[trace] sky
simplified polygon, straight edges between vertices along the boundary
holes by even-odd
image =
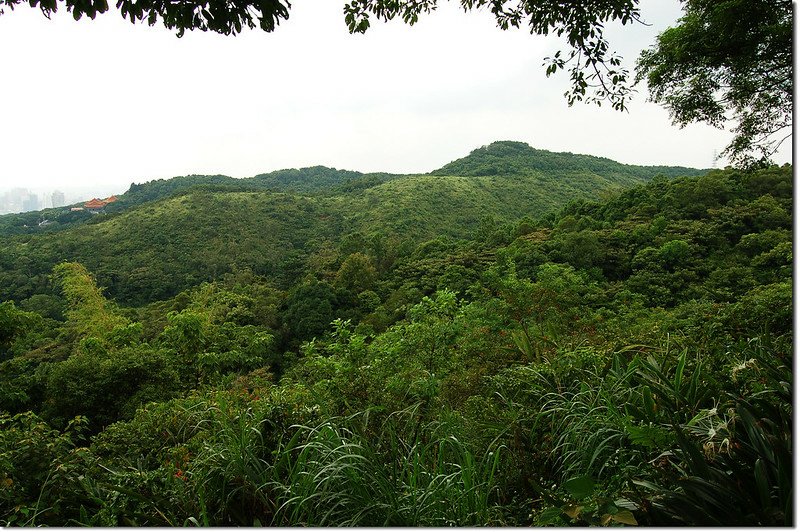
[[[76,22],[63,8],[49,20],[24,4],[0,17],[0,50],[5,50],[0,61],[0,80],[5,88],[0,105],[0,189],[15,187],[77,189],[122,192],[132,183],[189,174],[222,174],[242,178],[279,169],[323,165],[349,170],[418,173],[431,171],[495,140],[522,140],[536,148],[604,156],[627,164],[711,167],[731,134],[699,123],[682,129],[672,125],[666,110],[646,100],[646,88],[641,85],[627,113],[581,104],[569,108],[562,94],[570,87],[567,73],[546,78],[542,60],[566,45],[556,37],[531,36],[525,29],[500,31],[489,12],[462,12],[457,3],[445,2],[411,28],[399,21],[374,23],[365,35],[350,35],[344,23],[341,0],[306,0],[294,3],[289,17],[272,34],[253,29],[235,37],[190,31],[181,39],[161,25],[151,27],[124,21],[116,10]],[[647,25],[609,26],[606,37],[632,68],[637,54],[680,17],[680,3],[672,0],[642,0],[641,11]],[[791,145],[787,141],[775,161],[791,162]]]

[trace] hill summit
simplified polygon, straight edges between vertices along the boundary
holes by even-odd
[[[281,193],[319,199],[317,206],[337,213],[353,225],[374,227],[418,238],[444,234],[459,238],[467,237],[483,216],[495,216],[498,221],[509,222],[523,216],[537,217],[556,210],[574,199],[598,199],[603,193],[644,183],[659,175],[669,178],[702,174],[707,171],[681,167],[625,165],[606,158],[569,153],[558,153],[537,149],[519,141],[498,141],[482,147],[427,174],[407,175],[374,172],[368,173],[322,166],[279,170],[242,179],[221,175],[189,175],[134,184],[115,202],[95,212],[57,208],[0,216],[0,238],[16,235],[58,232],[90,223],[96,224],[127,211],[201,190],[220,195],[236,192]],[[256,215],[252,212],[237,214],[227,211],[229,215],[249,219]],[[135,215],[130,223],[137,225]]]
[[[626,175],[633,178],[652,177],[657,174],[662,174],[668,177],[675,177],[681,175],[694,175],[704,172],[689,168],[672,166],[639,166],[622,164],[607,158],[563,152],[553,152],[534,148],[526,143],[517,141],[498,141],[475,149],[468,156],[455,160],[430,174],[435,175],[478,176],[509,175],[528,175],[538,172],[563,174],[577,172],[601,175],[616,174]]]

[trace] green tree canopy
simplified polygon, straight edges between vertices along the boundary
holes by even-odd
[[[371,289],[377,277],[377,273],[370,257],[359,252],[349,255],[342,264],[336,275],[336,284],[340,287],[355,293],[359,293]]]
[[[68,325],[74,330],[78,337],[88,337],[105,338],[117,327],[127,325],[127,320],[115,312],[113,305],[106,300],[91,273],[82,264],[63,262],[54,267],[53,274],[60,284],[65,298],[68,304],[66,314]]]
[[[655,45],[641,54],[637,67],[637,80],[646,79],[652,100],[665,106],[670,112],[674,122],[682,127],[693,122],[704,122],[722,128],[730,121],[734,122],[734,138],[725,150],[735,164],[742,165],[768,161],[783,141],[791,136],[793,103],[793,41],[792,2],[788,0],[684,0],[684,15],[677,26],[667,30],[659,36]]]

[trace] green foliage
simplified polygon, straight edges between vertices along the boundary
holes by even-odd
[[[44,294],[34,294],[34,295],[20,302],[20,306],[25,310],[30,312],[34,312],[44,317],[60,321],[63,321],[64,303],[63,299],[56,296]]]
[[[7,359],[15,354],[31,348],[35,338],[36,329],[43,329],[44,321],[38,314],[17,309],[13,302],[2,302],[0,306],[0,361]]]
[[[702,526],[787,526],[793,524],[793,483],[791,478],[792,450],[792,418],[791,413],[792,377],[790,360],[765,348],[761,342],[754,342],[743,350],[749,365],[757,368],[756,375],[767,385],[757,392],[745,392],[744,396],[730,394],[725,403],[709,412],[675,428],[677,444],[671,479],[674,484],[669,487],[648,482],[636,483],[656,493],[652,500],[656,510],[663,513],[660,517],[670,524]],[[723,418],[721,423],[707,423],[711,419]]]
[[[446,346],[453,341],[457,329],[453,319],[458,308],[455,294],[448,291],[436,292],[433,298],[424,297],[421,302],[410,309],[408,313],[410,323],[404,327],[403,334],[408,343],[406,347],[409,351],[408,356],[419,357],[419,362],[431,373],[436,372],[442,365],[447,363],[446,356]]]
[[[749,291],[728,310],[730,326],[737,329],[758,330],[778,336],[791,333],[792,329],[793,304],[791,283],[787,281],[756,287]]]
[[[224,375],[230,373],[248,372],[262,367],[269,366],[278,362],[273,352],[274,338],[271,334],[248,331],[239,333],[239,345],[235,348],[226,352],[204,352],[198,356],[197,365],[202,375]]]
[[[346,257],[357,252],[371,257],[375,269],[383,275],[397,260],[407,257],[409,247],[436,237],[481,238],[481,223],[489,216],[494,222],[491,241],[497,244],[509,241],[513,222],[523,216],[536,219],[576,198],[598,200],[604,193],[647,181],[659,173],[671,176],[697,174],[695,169],[626,166],[605,159],[535,150],[522,143],[496,143],[429,175],[392,177],[368,188],[335,188],[356,178],[344,171],[306,169],[279,172],[242,180],[216,176],[185,176],[133,186],[90,224],[72,225],[56,232],[25,229],[25,235],[0,234],[0,299],[20,301],[48,292],[50,270],[66,257],[90,269],[107,294],[120,303],[137,306],[171,297],[206,281],[212,281],[247,270],[282,289],[289,289],[308,273],[317,276],[316,261],[322,260],[332,248],[339,249],[341,257],[330,257],[327,266],[334,274]],[[481,175],[485,163],[500,167],[496,175]]]
[[[487,271],[486,283],[496,299],[490,303],[493,312],[505,317],[517,325],[512,333],[515,343],[528,361],[539,361],[550,348],[556,345],[567,328],[581,317],[581,303],[595,288],[585,275],[576,272],[572,267],[548,263],[540,266],[537,271],[537,282],[518,277],[512,264],[508,272],[501,274],[499,269]]]
[[[353,253],[345,259],[336,275],[336,284],[340,287],[357,294],[373,288],[375,281],[377,277],[377,273],[369,257],[361,253]]]
[[[646,167],[621,164],[606,158],[568,153],[557,153],[535,149],[523,142],[505,141],[498,141],[474,150],[466,157],[456,160],[433,172],[432,175],[451,176],[534,176],[538,175],[549,184],[564,186],[567,178],[588,179],[595,178],[594,187],[601,185],[597,180],[608,183],[615,182],[620,185],[627,185],[648,180],[660,175],[671,177],[701,174],[699,170],[680,167],[666,167],[660,166]]]
[[[634,525],[639,525],[631,510],[639,509],[635,503],[627,499],[612,500],[602,496],[595,495],[595,484],[592,478],[588,476],[573,477],[562,484],[561,490],[567,493],[569,498],[565,500],[551,497],[556,506],[544,510],[538,517],[537,525],[561,525],[578,523],[585,526],[607,526],[611,524]]]
[[[163,330],[163,337],[166,344],[177,351],[180,355],[195,355],[201,352],[205,348],[206,342],[206,337],[204,329],[204,320],[202,315],[188,310],[178,313],[174,311],[167,315],[169,325]]]
[[[97,342],[84,342],[80,350],[65,361],[51,365],[47,370],[46,392],[44,410],[57,426],[77,415],[87,417],[95,431],[112,422],[133,416],[137,407],[151,401],[165,400],[177,392],[180,387],[174,359],[166,352],[145,346],[136,348],[128,347],[109,351]]]
[[[382,176],[372,175],[366,176],[360,172],[341,170],[319,166],[307,168],[281,170],[265,174],[258,175],[252,178],[254,183],[271,190],[302,193],[310,193],[340,189],[349,185],[349,189],[363,188],[365,184],[362,178],[369,177],[376,177],[379,183]],[[385,178],[394,177],[387,174]]]
[[[199,196],[206,206],[242,203],[307,234],[286,234],[286,262],[269,273],[235,265],[209,283],[187,256],[160,269],[190,273],[189,289],[141,308],[122,308],[105,298],[86,267],[67,262],[55,270],[66,301],[63,323],[8,303],[0,304],[4,357],[0,369],[0,519],[5,524],[119,526],[249,526],[710,525],[782,525],[791,523],[792,316],[791,167],[747,173],[729,170],[671,180],[659,178],[600,202],[575,201],[523,230],[494,216],[475,217],[472,242],[441,235],[419,242],[378,231],[348,231],[294,218],[315,216],[324,201],[348,203],[344,196],[276,197],[226,191],[195,191],[84,227],[94,239],[136,213],[148,213],[153,240],[162,217],[159,208]],[[401,178],[362,190],[362,200],[405,189]],[[401,193],[398,228],[426,214],[425,209],[405,212]],[[252,244],[270,233],[231,224]],[[444,186],[483,179],[424,176]],[[48,261],[36,251],[23,266],[33,271]],[[25,250],[53,244],[42,235],[30,238]],[[38,294],[51,294],[53,286],[28,284]],[[131,251],[154,258],[157,245]],[[131,273],[121,261],[116,276]],[[136,276],[154,272],[136,265]],[[46,310],[59,299],[39,301]],[[198,229],[211,240],[210,225]]]
[[[77,417],[70,421],[63,433],[51,428],[32,412],[12,416],[0,412],[0,496],[1,523],[5,526],[34,526],[62,524],[73,515],[70,511],[83,501],[80,474],[84,466],[86,450],[74,447],[81,441],[86,425],[86,418]]]
[[[721,128],[729,118],[735,121],[734,138],[725,150],[736,164],[766,163],[780,144],[791,135],[793,102],[793,58],[792,2],[785,0],[688,0],[684,6],[684,15],[676,26],[659,35],[656,45],[642,53],[637,64],[637,79],[647,79],[651,99],[666,106],[676,124],[683,126],[695,122],[705,122]]]
[[[334,312],[338,304],[338,298],[335,289],[327,283],[314,280],[298,285],[288,294],[286,302],[287,308],[283,316],[294,337],[303,340],[307,340],[320,335],[326,330],[335,316]]]
[[[251,29],[257,26],[266,31],[273,31],[280,21],[288,18],[289,5],[277,1],[269,4],[252,3],[239,7],[203,4],[182,6],[152,2],[143,5],[128,1],[117,4],[121,16],[133,22],[146,22],[151,26],[161,19],[165,27],[176,30],[178,37],[182,36],[187,29],[191,30],[212,31],[227,35],[240,33],[244,26]],[[108,10],[109,6],[105,1],[84,4],[70,0],[65,0],[63,5],[75,20],[81,19],[84,15],[92,19]],[[30,7],[38,7],[47,18],[58,10],[59,4],[56,0],[38,0]],[[12,10],[20,3],[16,0],[4,0],[0,7]]]
[[[59,281],[68,306],[65,313],[70,327],[75,335],[79,337],[93,337],[102,339],[109,335],[115,328],[126,325],[126,320],[115,312],[112,306],[103,296],[94,279],[85,267],[78,263],[62,263],[53,268],[53,274]]]
[[[436,437],[426,444],[405,440],[392,423],[383,427],[388,433],[378,436],[377,440],[392,442],[388,449],[381,449],[360,430],[357,416],[344,420],[333,419],[313,428],[301,427],[276,465],[282,481],[274,485],[280,505],[276,517],[276,524],[322,526],[460,526],[496,524],[496,511],[491,501],[501,454],[498,448],[477,459],[465,444],[452,437]],[[393,414],[403,416],[404,412]]]
[[[39,410],[43,392],[40,380],[41,376],[37,373],[38,361],[28,357],[15,357],[0,363],[0,374],[3,384],[0,388],[0,410],[11,413],[18,413],[36,409]]]
[[[267,291],[268,300],[260,302],[254,297],[226,290],[214,285],[205,284],[193,293],[188,307],[179,312],[173,310],[167,314],[167,323],[158,339],[164,347],[171,349],[180,361],[181,374],[188,387],[198,382],[216,381],[230,374],[244,373],[266,366],[278,367],[281,363],[276,351],[275,336],[270,329],[259,323],[275,321],[275,309]],[[271,314],[255,316],[256,310],[265,310]],[[258,296],[259,291],[254,288],[251,292]]]

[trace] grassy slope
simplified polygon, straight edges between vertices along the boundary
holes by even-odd
[[[607,158],[563,152],[559,153],[535,149],[524,143],[511,141],[500,141],[473,150],[468,156],[454,161],[431,173],[438,175],[482,176],[487,175],[528,175],[539,172],[558,177],[570,178],[579,175],[593,175],[613,179],[617,184],[631,185],[659,174],[669,177],[684,175],[696,175],[707,171],[683,167],[667,166],[639,166],[622,164]]]
[[[193,190],[145,204],[92,223],[49,234],[19,236],[0,240],[0,300],[25,298],[44,290],[50,268],[61,260],[79,261],[96,274],[101,285],[109,287],[109,295],[125,302],[138,304],[171,296],[178,291],[241,267],[273,278],[285,287],[302,275],[308,258],[326,240],[335,244],[348,232],[398,234],[416,241],[442,236],[469,238],[485,217],[491,216],[498,222],[514,221],[525,215],[535,218],[552,211],[577,198],[596,199],[614,189],[645,181],[661,171],[627,167],[604,159],[590,169],[584,157],[542,152],[518,143],[497,143],[443,168],[464,173],[481,173],[487,155],[497,163],[504,160],[508,175],[427,175],[399,177],[337,195],[299,195],[263,191],[249,192]],[[325,184],[329,193],[335,180],[328,179]],[[541,162],[541,153],[549,154],[546,165]],[[564,170],[547,170],[552,164]]]
[[[0,237],[25,234],[41,234],[61,231],[89,223],[96,223],[109,217],[150,202],[161,200],[198,188],[217,191],[262,191],[296,193],[306,195],[333,194],[361,190],[401,176],[383,173],[363,174],[359,172],[317,166],[307,168],[282,170],[241,179],[220,175],[193,175],[154,180],[143,184],[132,184],[126,193],[118,195],[118,201],[108,205],[100,218],[85,211],[71,213],[67,207],[52,208],[0,216]],[[73,206],[83,206],[81,201]],[[47,225],[39,226],[46,219]]]

